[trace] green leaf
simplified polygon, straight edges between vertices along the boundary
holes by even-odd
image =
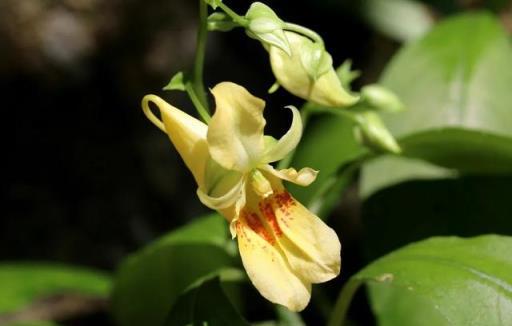
[[[185,82],[185,78],[183,72],[178,72],[173,76],[169,82],[163,89],[164,90],[176,90],[185,91],[186,89]]]
[[[170,233],[159,240],[127,258],[122,264],[119,270],[115,281],[112,302],[113,313],[120,325],[127,326],[145,325],[150,326],[161,326],[177,298],[186,288],[203,277],[221,269],[234,264],[233,259],[226,250],[226,245],[228,237],[227,224],[224,219],[216,214],[198,219],[191,224]]]
[[[339,199],[341,193],[349,183],[354,171],[347,166],[366,152],[363,147],[355,140],[353,135],[354,123],[346,118],[329,114],[313,116],[308,124],[301,142],[296,151],[291,166],[295,168],[310,167],[320,171],[315,182],[306,188],[290,184],[286,186],[300,202],[314,210],[321,217],[327,216],[331,208]]]
[[[380,325],[508,325],[512,323],[512,259],[510,253],[512,249],[512,237],[488,235],[467,239],[452,237],[437,237],[406,246],[372,263],[352,277],[341,293],[330,326],[338,325],[344,318],[351,298],[361,284],[369,284],[371,305]],[[425,318],[423,323],[416,323],[420,317]]]
[[[0,324],[3,326],[57,326],[61,325],[51,321],[22,321],[20,322],[16,322],[4,324]]]
[[[214,276],[202,280],[189,289],[178,298],[170,313],[165,323],[166,326],[198,325],[221,326],[227,325],[240,326],[248,326],[249,324],[238,312],[231,303],[221,285],[221,281],[219,276]]]
[[[110,289],[110,277],[106,274],[98,271],[53,263],[17,262],[4,262],[0,264],[0,314],[11,312],[15,311],[24,307],[39,299],[58,294],[69,293],[103,297],[107,297]]]
[[[403,156],[425,160],[437,165],[465,173],[512,173],[512,93],[509,88],[512,83],[512,49],[509,38],[498,20],[492,15],[485,13],[470,13],[451,18],[441,23],[422,39],[406,46],[402,49],[387,68],[381,82],[385,86],[394,91],[404,103],[407,110],[399,114],[383,114],[383,120],[398,140],[403,150]],[[375,162],[372,166],[364,169],[362,173],[386,174],[387,182],[382,184],[390,185],[397,182],[395,175],[385,170]],[[376,188],[371,185],[372,180],[365,178],[370,184],[363,184],[364,189]]]
[[[378,31],[398,41],[410,41],[416,39],[426,33],[434,24],[434,18],[430,12],[428,7],[416,1],[408,0],[368,0],[363,2],[362,13],[363,17]]]

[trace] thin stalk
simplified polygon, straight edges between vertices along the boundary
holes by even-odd
[[[285,23],[284,29],[288,31],[290,31],[298,33],[303,35],[309,38],[315,42],[320,44],[324,47],[324,42],[320,35],[314,31],[303,26],[291,23]]]
[[[204,122],[208,124],[211,118],[209,113],[208,111],[201,102],[197,94],[196,93],[195,89],[191,83],[186,83],[185,85],[185,89],[188,95],[200,116]]]
[[[204,85],[203,76],[203,71],[205,58],[205,54],[207,38],[207,24],[208,6],[204,0],[199,0],[199,24],[197,34],[196,45],[196,49],[192,82],[196,97],[200,101],[201,105],[207,113],[209,112],[207,98]]]
[[[341,326],[345,324],[346,319],[346,315],[350,306],[350,304],[354,295],[362,283],[361,280],[352,278],[346,283],[341,292],[335,304],[331,317],[328,322],[326,326]]]
[[[218,7],[219,7],[236,23],[242,27],[244,27],[244,28],[248,26],[248,20],[242,16],[239,15],[232,10],[222,2],[218,3]]]

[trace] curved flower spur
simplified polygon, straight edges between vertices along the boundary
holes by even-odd
[[[168,135],[198,184],[197,194],[202,203],[222,214],[229,222],[232,236],[238,238],[238,245],[243,264],[252,283],[265,298],[272,302],[283,305],[296,312],[306,308],[311,296],[311,284],[327,281],[339,275],[341,260],[340,255],[341,247],[337,234],[321,220],[292,197],[283,186],[282,179],[305,187],[315,180],[317,171],[309,168],[276,170],[269,164],[280,160],[296,147],[302,135],[302,123],[298,110],[290,106],[293,116],[291,127],[286,134],[278,140],[263,133],[266,122],[263,116],[265,102],[249,93],[245,88],[230,82],[224,82],[215,86],[211,91],[215,99],[216,110],[208,125],[174,107],[155,95],[148,95],[143,98],[142,105],[145,114],[155,125]],[[154,103],[160,112],[161,120],[151,111],[150,103]]]

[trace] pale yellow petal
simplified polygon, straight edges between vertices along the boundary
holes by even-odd
[[[304,67],[301,58],[301,52],[311,48],[312,41],[306,37],[293,32],[284,32],[290,44],[292,55],[290,56],[277,47],[270,46],[269,50],[271,66],[275,76],[280,85],[293,94],[304,99],[329,107],[342,107],[354,104],[358,100],[357,96],[351,94],[343,88],[334,70],[332,67],[325,73],[314,79]]]
[[[300,169],[298,172],[294,168],[290,168],[278,170],[274,169],[271,165],[265,165],[262,169],[281,179],[294,183],[301,186],[307,186],[314,182],[318,174],[318,171],[308,167]]]
[[[169,104],[159,97],[155,95],[146,95],[142,101],[142,106],[145,114],[155,125],[167,133],[171,141],[189,169],[192,173],[198,185],[203,187],[204,183],[204,175],[206,163],[209,159],[209,155],[207,141],[207,125],[182,111]],[[154,103],[160,112],[161,120],[154,115],[150,107],[150,103]]]
[[[313,214],[290,195],[282,186],[281,181],[269,174],[268,178],[273,185],[274,195],[260,201],[258,205],[261,213],[281,248],[293,272],[304,281],[314,283],[326,282],[339,274],[341,266],[341,245],[336,233],[319,218]]]
[[[227,191],[218,196],[213,196],[206,193],[203,189],[199,188],[197,190],[197,194],[201,202],[208,207],[215,210],[228,209],[230,206],[234,206],[237,201],[242,195],[242,191],[245,185],[241,177],[237,183],[236,183]]]
[[[311,284],[305,282],[292,271],[289,264],[270,234],[268,232],[255,214],[247,211],[243,211],[242,215],[236,224],[236,229],[239,249],[243,264],[252,283],[257,288],[261,295],[271,302],[282,305],[293,311],[301,311],[306,307],[310,299],[311,291]]]
[[[291,125],[289,129],[278,141],[266,142],[265,151],[265,155],[264,159],[265,163],[269,163],[281,160],[294,149],[295,149],[299,142],[302,136],[302,131],[303,127],[301,117],[299,112],[296,108],[292,106],[287,106],[292,112],[293,116]]]
[[[214,87],[211,91],[215,98],[216,110],[210,122],[207,137],[210,153],[214,160],[226,169],[247,172],[261,159],[264,146],[263,130],[266,122],[263,117],[264,101],[252,95],[244,88],[236,84],[228,82],[222,82]]]

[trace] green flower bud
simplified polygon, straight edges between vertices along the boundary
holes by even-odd
[[[259,40],[265,44],[265,45],[277,47],[290,56],[291,52],[289,44],[283,30],[284,23],[271,8],[264,4],[259,2],[255,2],[250,7],[245,16],[248,22],[246,29],[249,36]]]
[[[231,30],[234,28],[240,26],[232,20],[229,16],[224,13],[218,12],[214,12],[208,17],[207,22],[208,30],[211,31],[217,31],[226,32]]]
[[[394,138],[376,113],[371,111],[362,112],[354,113],[355,121],[356,119],[358,125],[356,126],[355,133],[356,138],[363,144],[375,150],[389,152],[397,154],[401,152],[401,149]]]
[[[404,106],[403,104],[396,94],[381,85],[374,84],[372,85],[368,85],[363,87],[361,91],[361,98],[362,102],[371,108],[379,111],[392,112],[399,112],[404,110]]]
[[[359,97],[348,92],[342,85],[332,65],[332,61],[331,57],[323,48],[320,44],[316,44],[308,38],[297,33],[286,31],[284,33],[290,45],[291,56],[278,47],[272,45],[268,49],[272,70],[279,84],[292,94],[320,105],[328,107],[344,107],[349,106],[358,101]]]
[[[305,42],[301,51],[300,56],[301,62],[304,68],[308,74],[313,80],[317,80],[320,76],[328,72],[332,69],[333,63],[331,55],[325,51],[323,45],[317,43],[309,42]]]

